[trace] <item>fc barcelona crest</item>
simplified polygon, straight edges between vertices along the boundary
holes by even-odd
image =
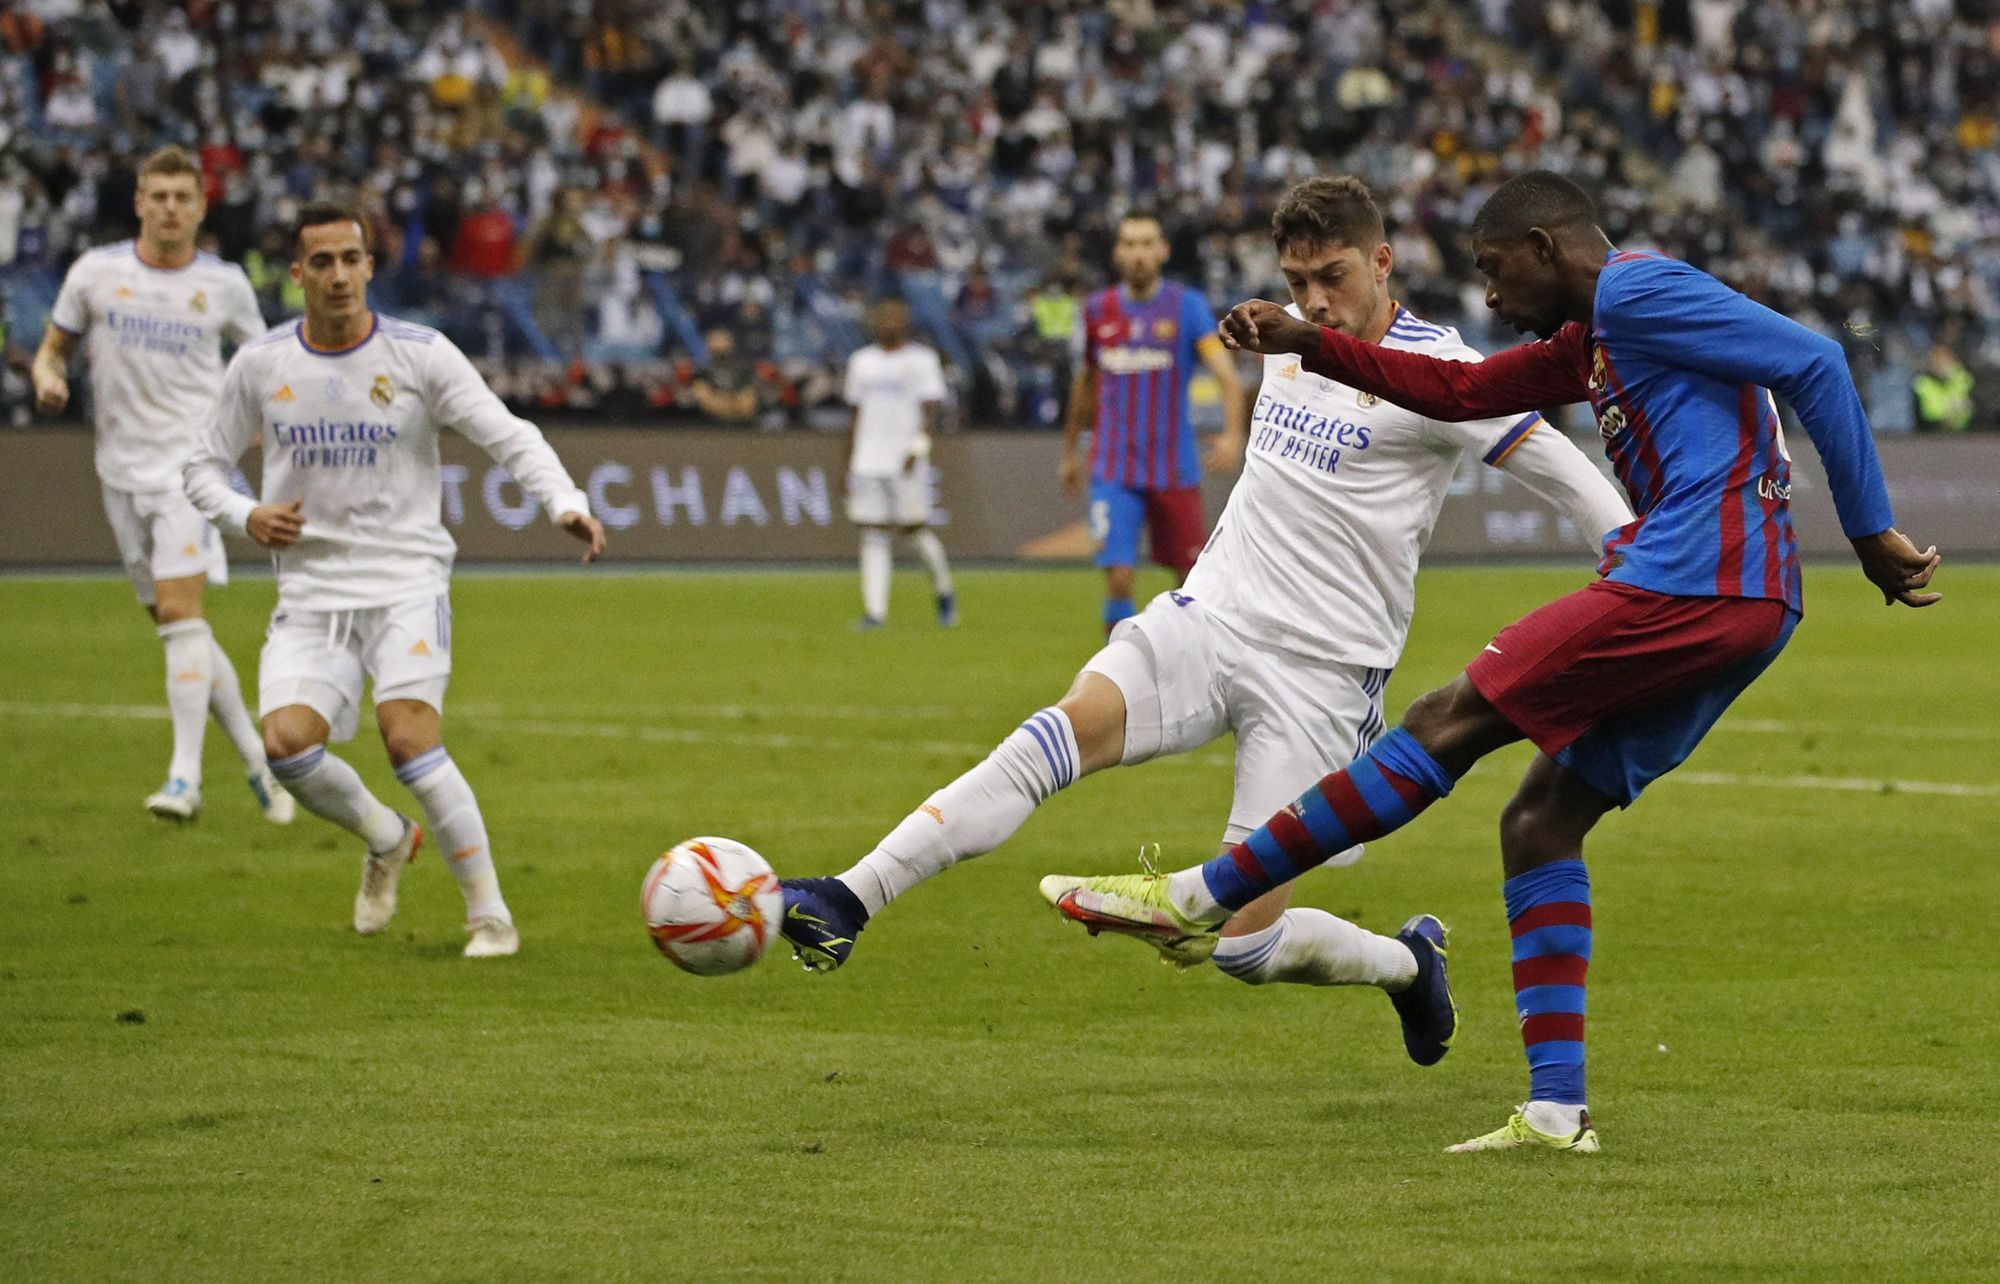
[[[382,408],[387,409],[394,400],[395,390],[390,378],[386,375],[378,374],[374,379],[369,395],[372,402]]]
[[[1592,368],[1588,383],[1589,390],[1594,393],[1601,394],[1605,391],[1608,383],[1605,361],[1602,348],[1593,349],[1592,360]]]
[[[1154,338],[1159,341],[1171,341],[1177,333],[1177,324],[1174,320],[1162,318],[1155,320],[1152,327]]]

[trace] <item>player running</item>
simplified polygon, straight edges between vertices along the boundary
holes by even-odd
[[[441,712],[451,667],[449,576],[455,546],[440,522],[438,433],[450,427],[482,446],[570,533],[587,543],[586,563],[604,551],[603,528],[537,428],[509,412],[450,340],[433,330],[372,312],[366,296],[374,265],[359,217],[342,206],[313,202],[300,211],[294,230],[292,276],[305,292],[305,316],[243,349],[228,368],[216,416],[184,470],[187,493],[207,517],[273,551],[280,595],[258,666],[263,742],[273,770],[310,811],[358,835],[367,847],[352,922],[363,936],[382,931],[395,913],[398,878],[421,842],[422,828],[374,798],[352,767],[325,750],[327,739],[347,740],[356,728],[364,678],[372,678],[378,726],[398,779],[415,795],[467,903],[468,958],[515,954],[520,938],[500,890],[481,812],[470,786],[441,743]],[[262,446],[262,502],[230,489],[229,470],[254,440]]]
[[[1054,792],[1097,770],[1191,750],[1235,731],[1235,795],[1224,834],[1225,849],[1311,780],[1366,748],[1383,729],[1381,697],[1413,616],[1416,566],[1452,477],[1471,458],[1502,469],[1555,502],[1589,540],[1630,520],[1630,509],[1585,455],[1532,413],[1472,424],[1444,423],[1408,412],[1303,369],[1294,357],[1266,357],[1245,471],[1184,591],[1160,595],[1087,664],[1061,702],[1034,714],[978,765],[933,795],[856,865],[838,877],[787,881],[784,932],[809,969],[839,967],[870,916],[923,880],[1002,843]],[[1218,942],[1199,932],[1169,956],[1190,963],[1212,954],[1219,968],[1248,983],[1371,984],[1394,995],[1411,1055],[1426,1065],[1442,1056],[1455,1028],[1437,919],[1421,914],[1391,939],[1313,909],[1290,909],[1282,888],[1235,916]],[[1393,258],[1375,202],[1358,180],[1320,178],[1296,186],[1274,212],[1273,239],[1298,312],[1375,347],[1470,362],[1478,356],[1451,331],[1411,316],[1387,292]]]
[[[1732,700],[1777,657],[1803,612],[1798,557],[1789,509],[1790,463],[1770,389],[1788,398],[1821,453],[1840,518],[1867,575],[1889,601],[1926,607],[1940,596],[1922,592],[1941,559],[1897,532],[1867,423],[1839,345],[1761,306],[1683,262],[1610,246],[1587,195],[1570,180],[1539,170],[1504,182],[1474,219],[1473,247],[1492,311],[1541,338],[1474,365],[1362,342],[1261,300],[1238,305],[1222,324],[1231,347],[1279,356],[1435,419],[1465,419],[1583,400],[1592,404],[1607,453],[1639,516],[1605,537],[1599,580],[1526,616],[1500,633],[1455,681],[1412,702],[1398,727],[1214,860],[1172,874],[1044,879],[1043,893],[1084,923],[1173,941],[1222,928],[1236,911],[1358,843],[1391,833],[1447,793],[1481,756],[1524,738],[1541,750],[1500,820],[1516,1001],[1530,1069],[1530,1099],[1500,1129],[1449,1148],[1459,1152],[1538,1146],[1585,1154],[1599,1149],[1584,1095],[1584,998],[1593,931],[1582,842],[1597,820],[1683,761]]]
[[[900,299],[883,299],[875,304],[869,317],[876,342],[849,357],[843,395],[854,411],[849,435],[848,516],[862,530],[859,557],[864,614],[855,627],[863,631],[880,628],[887,618],[893,562],[893,535],[900,530],[931,572],[939,625],[949,629],[957,624],[957,607],[949,565],[940,538],[927,526],[934,501],[929,457],[939,409],[948,394],[940,361],[934,349],[911,341],[908,305]]]
[[[203,616],[204,583],[227,584],[227,562],[221,541],[180,489],[180,469],[200,426],[210,415],[223,374],[222,347],[256,338],[266,328],[244,271],[194,247],[206,206],[198,168],[182,148],[170,146],[151,154],[139,168],[135,205],[140,224],[137,239],[92,249],[71,264],[30,372],[39,410],[59,414],[69,402],[68,362],[79,338],[88,338],[97,462],[105,508],[126,570],[164,645],[172,747],[165,785],[144,801],[156,817],[189,822],[200,813],[205,724],[211,713],[232,740],[266,820],[283,825],[294,817],[294,803],[270,774],[234,668]]]
[[[1087,423],[1092,427],[1088,521],[1097,564],[1106,571],[1105,632],[1132,615],[1140,526],[1146,527],[1152,559],[1185,580],[1206,539],[1200,489],[1202,465],[1187,404],[1197,354],[1219,384],[1225,422],[1209,461],[1211,468],[1234,469],[1243,456],[1247,430],[1245,401],[1234,360],[1216,337],[1214,314],[1199,292],[1160,276],[1170,252],[1159,220],[1150,214],[1129,213],[1120,221],[1113,260],[1122,282],[1087,299],[1077,335],[1077,364],[1065,426],[1061,479],[1066,494],[1079,494],[1084,471],[1077,447]]]

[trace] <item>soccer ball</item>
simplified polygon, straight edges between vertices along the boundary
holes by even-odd
[[[763,857],[746,845],[723,837],[699,837],[683,842],[662,856],[653,866],[642,885],[641,904],[652,940],[663,955],[686,972],[704,976],[724,975],[746,967],[761,956],[778,929],[784,903],[778,878]]]

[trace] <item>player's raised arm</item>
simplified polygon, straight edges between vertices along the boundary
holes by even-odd
[[[430,345],[428,404],[439,425],[450,427],[478,445],[507,470],[529,495],[534,496],[557,524],[588,545],[582,561],[594,561],[606,547],[603,524],[590,513],[587,496],[576,485],[538,427],[509,411],[454,343],[441,336]]]
[[[1696,268],[1669,260],[1647,260],[1620,270],[1608,270],[1600,285],[1597,324],[1607,339],[1730,382],[1770,389],[1790,403],[1822,458],[1843,531],[1849,538],[1868,578],[1884,593],[1885,601],[1920,607],[1939,601],[1941,594],[1923,592],[1941,559],[1935,546],[1921,551],[1894,527],[1893,514],[1865,412],[1839,344],[1755,302]]]
[[[241,356],[229,364],[213,415],[198,437],[182,468],[182,485],[190,501],[208,520],[236,534],[250,537],[269,548],[284,548],[295,542],[303,523],[296,504],[290,506],[291,519],[273,523],[257,522],[264,532],[253,529],[251,519],[261,508],[255,501],[237,492],[230,484],[233,468],[261,430],[261,414]],[[274,515],[287,511],[275,505],[264,505]]]
[[[1476,363],[1448,360],[1367,343],[1289,315],[1278,303],[1253,299],[1233,308],[1219,327],[1225,343],[1233,348],[1266,354],[1299,354],[1305,369],[1400,405],[1425,417],[1450,422],[1522,413],[1588,399],[1582,327],[1569,324],[1547,340],[1520,345]]]

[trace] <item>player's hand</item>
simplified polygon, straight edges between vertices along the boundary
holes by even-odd
[[[290,548],[300,537],[305,521],[302,514],[302,499],[284,505],[270,504],[258,506],[251,511],[246,522],[248,535],[260,545],[275,552]]]
[[[1307,356],[1318,348],[1319,326],[1292,316],[1279,304],[1259,299],[1238,304],[1225,315],[1217,327],[1223,343],[1230,349],[1265,354],[1294,353]]]
[[[1865,574],[1884,594],[1885,606],[1899,602],[1912,607],[1925,607],[1942,599],[1942,593],[1920,593],[1929,583],[1942,558],[1935,546],[1919,551],[1909,539],[1896,529],[1890,528],[1875,535],[1851,540]]]
[[[1084,472],[1081,458],[1075,451],[1066,451],[1062,457],[1059,471],[1060,485],[1064,494],[1073,498],[1081,496],[1083,492],[1083,480]]]
[[[599,519],[584,513],[572,511],[561,515],[557,524],[576,538],[587,543],[588,547],[581,560],[585,564],[592,562],[602,555],[606,548],[606,538],[603,525]]]
[[[50,415],[60,414],[66,407],[69,397],[68,381],[64,375],[50,373],[37,369],[31,374],[36,396],[36,408],[39,412]]]
[[[1204,468],[1210,471],[1226,473],[1235,472],[1241,468],[1244,459],[1247,443],[1244,438],[1222,433],[1209,439],[1204,460]]]

